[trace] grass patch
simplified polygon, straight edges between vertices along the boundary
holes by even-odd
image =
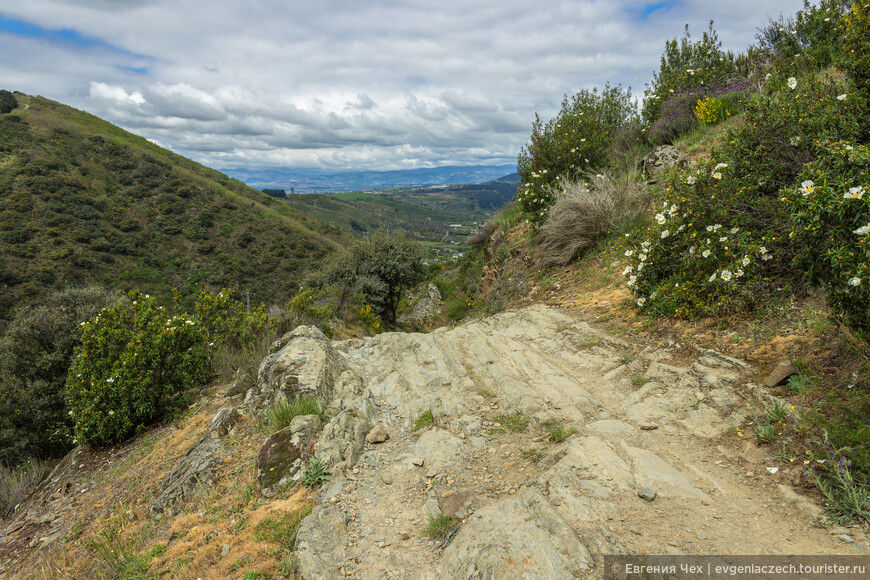
[[[438,513],[437,515],[429,516],[425,532],[429,536],[436,539],[445,540],[453,527],[458,524],[458,520],[443,513]]]
[[[788,414],[787,409],[777,400],[773,405],[765,410],[765,414],[770,421],[775,422],[782,421],[787,418]]]
[[[434,424],[434,416],[430,408],[418,416],[414,424],[413,431],[417,431],[432,425]]]
[[[15,468],[9,468],[0,464],[0,517],[11,514],[15,509],[39,484],[49,472],[49,463],[39,460],[29,460]]]
[[[505,428],[501,427],[493,427],[488,430],[489,435],[498,436],[504,435],[508,432]]]
[[[325,419],[319,401],[314,397],[306,396],[302,396],[291,399],[282,398],[275,402],[264,414],[263,418],[270,431],[275,432],[288,426],[296,416],[312,415],[317,415],[323,422]]]
[[[535,463],[539,462],[543,455],[543,454],[540,450],[531,448],[533,449],[521,450],[521,457]]]
[[[486,389],[481,389],[477,391],[479,395],[487,399],[491,399],[495,398],[496,395],[492,392]]]
[[[257,525],[254,536],[255,540],[274,542],[278,543],[286,549],[291,550],[295,544],[297,532],[299,525],[304,518],[311,513],[314,504],[308,504],[300,509],[292,512],[286,512],[276,517],[265,519]]]
[[[550,440],[554,442],[561,442],[568,438],[572,434],[574,433],[574,429],[566,428],[562,422],[547,425],[545,428]]]
[[[525,430],[529,423],[529,418],[522,415],[515,415],[513,416],[500,416],[495,420],[499,423],[508,431],[513,432],[520,432]]]
[[[807,391],[807,387],[811,384],[811,379],[804,375],[793,375],[788,379],[787,386],[788,390],[792,393],[800,395],[805,395]]]
[[[250,564],[250,559],[248,555],[243,555],[236,560],[230,567],[230,572],[234,572]]]
[[[773,424],[765,417],[765,418],[758,419],[753,427],[753,433],[758,440],[763,443],[769,443],[774,440],[776,433],[776,426]]]

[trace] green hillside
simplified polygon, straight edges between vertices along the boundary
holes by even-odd
[[[468,249],[466,241],[469,235],[476,232],[482,224],[515,196],[517,183],[495,181],[481,184],[401,188],[371,192],[351,192],[331,194],[309,194],[288,196],[286,200],[289,205],[354,236],[381,229],[406,232],[409,238],[419,242],[427,248],[429,261],[439,261],[454,253],[460,253]]]
[[[286,298],[299,284],[306,272],[330,251],[339,247],[344,234],[223,174],[168,151],[89,114],[43,98],[16,94],[18,108],[0,116],[0,320],[8,319],[16,303],[36,301],[57,287],[93,282],[120,289],[136,287],[166,300],[175,286],[185,301],[201,289],[227,286],[250,292],[257,303]]]

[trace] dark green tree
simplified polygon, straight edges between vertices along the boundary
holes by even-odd
[[[310,280],[310,285],[333,286],[349,289],[353,292],[363,294],[373,310],[387,322],[395,322],[398,306],[405,291],[423,279],[425,272],[422,247],[403,235],[389,234],[381,231],[373,235],[369,240],[357,242],[346,251],[333,257],[327,264],[323,272]]]
[[[65,384],[75,348],[81,344],[81,323],[97,315],[103,307],[118,301],[121,297],[96,287],[66,289],[49,296],[42,305],[22,308],[17,311],[7,331],[0,340],[0,461],[11,465],[33,455],[45,458],[61,456],[72,448],[72,433],[73,423],[65,399]]]
[[[10,112],[14,109],[18,107],[17,101],[13,94],[9,91],[4,89],[0,89],[0,114],[5,114]]]

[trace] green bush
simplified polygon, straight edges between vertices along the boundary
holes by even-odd
[[[41,305],[21,308],[17,310],[6,333],[0,339],[0,463],[15,464],[29,456],[60,457],[73,447],[73,425],[65,399],[65,384],[75,348],[81,344],[81,322],[92,318],[105,306],[119,302],[121,296],[93,286],[67,289],[50,294]]]
[[[560,112],[545,125],[537,115],[533,126],[529,144],[522,149],[518,157],[518,170],[523,184],[515,197],[531,221],[543,221],[547,209],[555,198],[552,188],[557,186],[561,176],[575,181],[590,171],[601,169],[608,164],[612,145],[620,130],[636,123],[636,113],[630,90],[606,85],[602,92],[582,90],[569,99],[565,95]]]
[[[651,124],[659,118],[664,103],[674,94],[701,86],[709,86],[716,82],[729,80],[733,72],[732,55],[721,50],[721,45],[711,20],[708,30],[703,33],[700,40],[692,41],[687,23],[684,37],[678,42],[676,38],[667,41],[661,59],[659,71],[653,75],[653,82],[644,92],[642,116],[646,123]]]
[[[331,292],[325,289],[305,288],[290,300],[287,308],[300,319],[300,323],[316,326],[329,338],[334,337],[334,330],[330,322],[337,317],[335,301]]]
[[[234,291],[224,289],[216,294],[205,292],[200,293],[194,306],[194,320],[199,323],[205,331],[210,343],[218,347],[226,347],[238,350],[252,344],[267,326],[268,319],[262,304],[248,312],[245,304],[235,298]]]
[[[309,415],[317,415],[322,421],[326,421],[319,402],[315,397],[306,396],[302,396],[292,399],[282,398],[275,402],[264,414],[264,418],[269,428],[270,432],[275,432],[285,427],[289,426],[293,419],[298,416]]]
[[[98,446],[112,445],[128,438],[152,423],[170,417],[188,405],[188,391],[208,379],[210,372],[206,332],[201,325],[183,315],[169,316],[151,297],[132,290],[125,304],[104,308],[98,316],[83,324],[82,342],[68,376],[67,392],[78,443]]]
[[[870,222],[870,147],[845,141],[817,144],[818,158],[806,166],[800,176],[801,185],[784,190],[782,200],[789,208],[794,223],[790,236],[801,248],[797,261],[811,283],[825,288],[827,300],[834,314],[864,340],[870,342]]]
[[[865,0],[857,0],[851,3],[851,11],[844,16],[841,28],[843,44],[840,53],[841,57],[839,64],[846,70],[854,84],[865,100],[870,100],[870,3]]]

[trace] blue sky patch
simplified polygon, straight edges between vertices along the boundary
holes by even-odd
[[[637,19],[641,21],[646,21],[653,13],[668,11],[681,3],[677,0],[666,0],[666,1],[650,3],[637,8],[628,8],[627,11],[636,15]]]
[[[9,17],[0,12],[0,32],[8,32],[20,36],[44,40],[57,44],[61,44],[78,48],[95,48],[104,49],[115,53],[142,59],[144,55],[139,55],[111,44],[101,39],[84,36],[76,30],[68,29],[49,30],[28,22]]]

